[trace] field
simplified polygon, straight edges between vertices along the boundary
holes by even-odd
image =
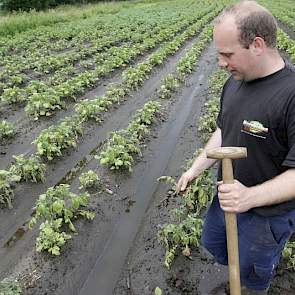
[[[214,169],[195,181],[184,196],[177,195],[173,189],[174,183],[213,131],[218,110],[218,99],[227,74],[218,70],[217,57],[212,41],[212,21],[230,1],[184,0],[180,1],[146,0],[112,4],[94,5],[78,10],[72,9],[65,13],[61,10],[39,17],[35,11],[29,23],[24,21],[31,16],[27,14],[0,19],[4,25],[0,31],[0,166],[0,282],[0,294],[52,295],[131,294],[226,294],[227,269],[216,264],[199,247],[202,218],[214,192]],[[284,57],[295,63],[295,28],[293,0],[279,1],[264,0],[260,2],[273,12],[279,22],[278,45]],[[295,244],[291,238],[269,294],[294,295]]]

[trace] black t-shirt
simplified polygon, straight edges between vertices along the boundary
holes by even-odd
[[[262,183],[275,177],[290,168],[295,168],[295,68],[287,64],[284,68],[268,76],[248,82],[235,80],[231,77],[225,83],[221,97],[220,112],[217,119],[217,125],[222,131],[222,146],[239,146],[247,148],[247,158],[233,161],[234,178],[238,180],[246,186],[253,186]],[[274,205],[261,207],[252,209],[257,213],[264,216],[273,216],[282,214],[295,208],[295,199],[290,201]],[[221,179],[221,168],[219,168],[219,179]]]

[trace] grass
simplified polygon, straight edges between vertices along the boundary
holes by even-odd
[[[91,4],[79,5],[79,9],[76,5],[64,5],[56,8],[38,12],[34,10],[27,12],[21,12],[5,13],[1,10],[0,19],[0,37],[12,36],[19,33],[42,26],[46,26],[51,25],[58,23],[63,23],[79,19],[85,19],[95,15],[114,14],[131,5],[133,5],[138,1],[134,2],[129,1],[127,2],[105,2],[97,4]]]

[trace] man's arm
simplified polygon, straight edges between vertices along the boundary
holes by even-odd
[[[247,187],[235,180],[235,184],[224,184],[220,183],[218,188],[219,194],[219,198],[221,207],[224,211],[233,212],[239,213],[247,211],[252,208],[275,204],[281,203],[295,198],[295,168],[291,168],[278,176],[259,185]]]
[[[213,159],[208,159],[206,156],[206,152],[208,149],[220,147],[221,145],[222,140],[221,133],[221,129],[217,128],[204,148],[202,152],[196,159],[192,165],[181,177],[178,182],[177,186],[177,190],[184,191],[186,188],[188,183],[194,179],[198,177],[199,174],[213,165],[217,160]]]

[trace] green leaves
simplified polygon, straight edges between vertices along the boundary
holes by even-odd
[[[53,93],[48,92],[45,92],[41,93],[34,93],[31,95],[29,100],[25,108],[25,112],[29,115],[33,116],[36,121],[40,116],[47,116],[47,117],[52,115],[54,110],[63,108],[65,107],[65,103],[61,100],[59,96]]]
[[[134,160],[133,159],[132,154],[136,153],[140,153],[139,145],[139,141],[131,134],[126,131],[122,130],[117,132],[112,133],[112,136],[99,156],[95,156],[96,159],[100,160],[100,163],[103,165],[109,166],[112,171],[114,169],[127,168],[131,173],[132,169],[131,167]]]
[[[40,234],[36,242],[36,248],[37,252],[40,252],[45,250],[49,252],[50,254],[55,255],[60,255],[60,248],[65,244],[67,240],[71,239],[71,236],[67,234],[64,232],[60,232],[60,229],[62,225],[62,219],[60,218],[49,222],[50,221],[46,221],[40,225]]]
[[[12,200],[14,196],[14,194],[13,190],[11,186],[13,182],[18,181],[20,180],[20,176],[15,175],[8,171],[4,170],[0,170],[0,205],[2,205],[9,208],[10,209],[12,209]]]
[[[16,103],[25,101],[26,99],[24,90],[14,86],[13,88],[5,88],[3,93],[1,97],[1,100],[5,102],[12,103]]]
[[[163,294],[162,290],[158,287],[157,286],[154,292],[154,295],[163,295]]]
[[[161,230],[157,233],[158,240],[162,242],[166,248],[165,267],[169,268],[175,256],[181,251],[185,256],[190,256],[191,252],[191,246],[199,246],[199,241],[201,234],[201,230],[203,222],[201,218],[195,213],[190,215],[190,214],[182,221],[178,224],[167,224],[163,225]]]
[[[116,169],[122,169],[120,168],[128,169],[130,173],[132,170],[132,165],[134,161],[133,155],[141,153],[140,148],[140,142],[143,138],[148,132],[148,126],[152,124],[155,120],[156,114],[160,112],[161,105],[157,102],[150,102],[146,103],[142,109],[136,112],[134,119],[128,126],[125,130],[121,130],[117,132],[113,132],[111,136],[100,155],[95,157],[103,165],[109,166],[111,170]]]
[[[289,241],[285,246],[285,247],[282,254],[283,256],[287,261],[287,267],[292,270],[295,270],[295,241]]]
[[[22,155],[18,155],[20,156],[13,156],[14,160],[15,158],[15,162],[10,168],[10,172],[15,175],[18,175],[20,178],[20,180],[35,182],[44,182],[45,180],[45,170],[46,172],[45,164],[41,163],[39,158],[35,156],[31,156],[30,158],[26,158]]]
[[[66,149],[69,147],[76,147],[78,138],[82,133],[81,120],[77,117],[66,117],[58,126],[50,126],[49,128],[42,131],[38,138],[32,142],[37,145],[37,154],[45,157],[50,161],[56,157],[62,155],[62,150]]]
[[[94,171],[90,170],[86,172],[81,174],[81,177],[80,175],[79,179],[81,186],[80,185],[79,189],[84,188],[86,188],[85,189],[93,186],[98,182],[99,178],[97,174]]]
[[[65,184],[62,184],[58,186],[49,188],[45,194],[41,194],[36,205],[36,211],[29,224],[29,228],[32,228],[40,218],[45,221],[40,225],[40,234],[36,242],[37,251],[45,250],[54,255],[60,255],[60,249],[71,236],[60,230],[67,224],[69,231],[76,232],[76,228],[73,224],[73,220],[81,216],[92,220],[95,215],[94,213],[84,209],[84,207],[88,206],[89,200],[89,195],[87,192],[77,195],[69,191],[69,185]]]
[[[0,295],[19,295],[23,292],[22,291],[17,281],[15,280],[5,279],[0,282]]]
[[[172,95],[177,89],[180,85],[180,83],[177,77],[173,77],[175,76],[171,74],[169,74],[164,80],[163,84],[161,85],[159,91],[158,89],[158,94],[160,98],[165,99],[169,99]]]
[[[14,132],[13,128],[13,124],[10,123],[4,120],[1,122],[0,123],[0,139],[12,137]]]

